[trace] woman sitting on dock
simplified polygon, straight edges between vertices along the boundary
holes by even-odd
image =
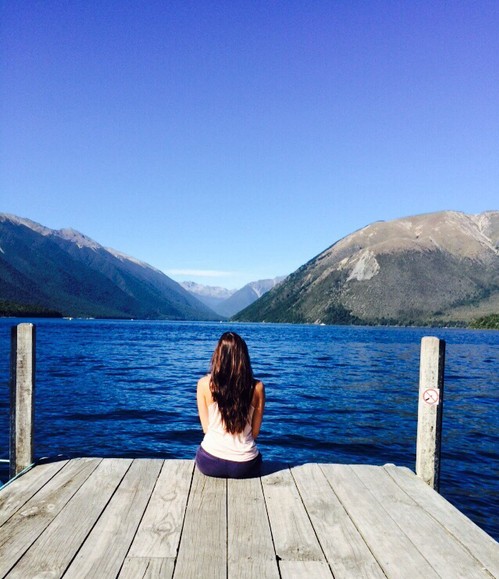
[[[196,465],[203,474],[216,477],[243,478],[258,476],[262,459],[255,442],[260,430],[265,404],[265,392],[263,383],[254,378],[246,342],[235,332],[226,332],[220,338],[211,360],[211,373],[200,379],[197,386],[197,402],[200,421],[205,435],[196,454]]]

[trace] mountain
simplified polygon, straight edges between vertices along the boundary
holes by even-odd
[[[210,286],[206,286],[192,282],[182,282],[181,285],[201,301],[210,307],[217,313],[224,317],[229,318],[238,312],[254,302],[271,289],[286,278],[284,277],[278,277],[273,279],[268,279],[251,282],[238,290],[228,290],[224,288]]]
[[[444,211],[385,222],[376,222],[343,238],[294,272],[281,284],[234,317],[238,320],[300,323],[427,324],[466,323],[478,317],[499,312],[499,211],[489,211],[475,216],[453,211]]]
[[[216,312],[229,318],[233,316],[253,303],[284,280],[285,276],[275,278],[255,281],[249,283],[236,292],[216,308]]]
[[[216,312],[218,312],[218,306],[224,302],[234,294],[238,290],[231,290],[216,286],[207,286],[190,281],[180,282],[180,285],[200,301]]]
[[[0,306],[5,313],[28,312],[58,312],[65,316],[122,318],[200,320],[221,319],[216,314],[162,272],[146,264],[112,249],[105,248],[85,235],[71,229],[52,230],[30,220],[6,214],[0,214]]]

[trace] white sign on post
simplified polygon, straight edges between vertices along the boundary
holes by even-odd
[[[439,392],[437,389],[431,388],[427,388],[423,393],[423,399],[425,403],[431,406],[436,405],[439,403]]]

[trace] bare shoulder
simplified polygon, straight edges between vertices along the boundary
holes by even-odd
[[[207,401],[209,404],[212,400],[210,388],[210,383],[211,375],[207,374],[198,380],[197,389],[198,395],[202,395]]]
[[[265,387],[262,381],[257,381],[254,388],[253,398],[252,402],[255,407],[259,406],[261,402],[265,400]]]
[[[198,381],[198,385],[204,386],[208,386],[209,388],[211,374],[207,374],[199,379]]]
[[[263,382],[259,381],[257,381],[255,385],[255,391],[259,392],[260,394],[264,393],[265,389]]]
[[[203,393],[209,392],[210,388],[210,375],[208,374],[199,379],[197,385],[198,392],[202,392]]]

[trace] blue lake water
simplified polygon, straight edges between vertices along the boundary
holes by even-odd
[[[441,474],[441,494],[495,538],[499,539],[498,415],[499,332],[452,329],[387,328],[225,323],[55,320],[37,320],[36,420],[35,449],[37,457],[63,455],[192,458],[202,436],[196,410],[195,393],[197,379],[208,371],[210,357],[221,333],[229,328],[241,334],[248,343],[255,375],[267,385],[267,407],[258,444],[265,458],[295,462],[329,462],[379,464],[391,463],[415,469],[420,339],[428,334],[447,340]],[[4,319],[0,323],[0,458],[8,458],[10,327],[25,320]],[[5,465],[0,478],[6,481]]]

